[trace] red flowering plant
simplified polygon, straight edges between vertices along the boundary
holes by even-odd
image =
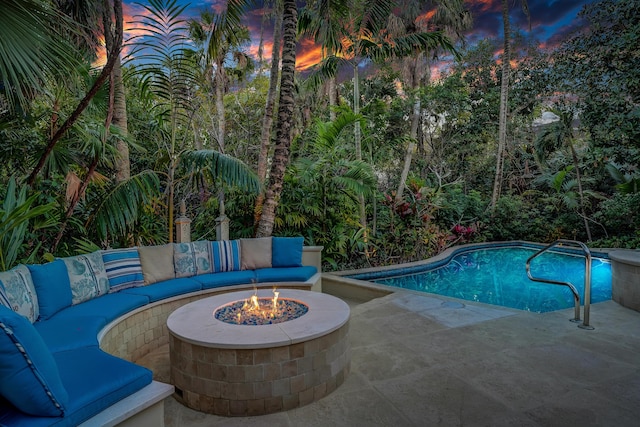
[[[477,231],[477,224],[472,224],[468,226],[465,226],[459,223],[452,227],[451,231],[456,237],[456,241],[469,242],[476,233]]]

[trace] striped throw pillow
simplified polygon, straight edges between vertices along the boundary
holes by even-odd
[[[102,251],[102,256],[110,288],[109,292],[112,293],[125,289],[144,285],[144,278],[137,246],[133,248],[114,249]]]
[[[231,241],[212,241],[213,265],[213,272],[239,271],[241,266],[240,253],[240,244],[239,240],[233,240]]]

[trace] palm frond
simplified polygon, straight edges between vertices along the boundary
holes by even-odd
[[[417,52],[421,52],[433,50],[439,48],[452,53],[456,56],[459,55],[449,37],[440,31],[435,32],[413,33],[396,37],[389,42],[378,44],[372,42],[368,43],[362,43],[363,54],[375,61],[382,61],[394,58],[406,57]]]
[[[94,225],[100,238],[104,240],[109,235],[123,236],[134,225],[139,216],[143,206],[149,203],[160,194],[158,177],[153,171],[147,170],[120,183],[105,195],[88,221]]]
[[[310,91],[318,87],[324,82],[335,76],[340,65],[345,64],[349,64],[349,61],[341,57],[334,55],[330,55],[324,59],[313,69],[304,83],[304,84]]]
[[[364,119],[362,115],[356,115],[351,111],[341,113],[334,122],[316,122],[316,131],[315,148],[324,151],[324,152],[333,150],[337,143],[338,138],[344,129],[357,121],[363,121]]]
[[[17,101],[24,107],[30,94],[40,88],[48,76],[67,76],[79,63],[80,54],[75,48],[56,32],[55,26],[62,23],[72,31],[78,27],[63,14],[48,6],[46,2],[35,0],[7,0],[2,2],[2,13],[0,13],[0,88],[11,104]]]
[[[260,189],[260,184],[256,174],[242,161],[234,157],[219,152],[214,150],[196,150],[183,153],[181,159],[187,168],[196,173],[207,173],[214,182],[223,182],[230,186],[236,186],[250,192],[257,193]]]

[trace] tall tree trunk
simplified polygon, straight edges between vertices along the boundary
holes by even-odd
[[[295,106],[295,80],[297,10],[295,0],[283,0],[283,34],[282,67],[280,85],[280,95],[279,99],[276,144],[269,179],[269,184],[266,190],[264,203],[261,218],[256,231],[256,237],[264,237],[272,235],[276,211],[282,190],[285,172],[289,161],[290,148]]]
[[[122,71],[120,55],[120,50],[122,46],[118,46],[117,57],[111,72],[110,83],[114,88],[110,88],[110,110],[108,114],[113,118],[107,121],[119,130],[120,135],[125,138],[128,134],[128,127],[124,84],[122,76]],[[114,166],[115,168],[115,179],[116,183],[120,183],[130,178],[130,167],[129,146],[122,138],[118,138],[115,146],[117,153]],[[113,25],[112,16],[110,12],[110,0],[103,0],[103,12],[102,17],[106,50],[108,55],[115,51],[114,44],[117,38],[113,32]],[[120,37],[120,42],[122,45],[122,40]]]
[[[266,177],[268,153],[269,151],[273,121],[273,113],[277,89],[279,73],[280,52],[282,33],[282,21],[283,17],[281,11],[277,11],[275,17],[270,77],[268,90],[264,114],[261,131],[261,141],[257,169],[258,178],[261,184],[264,184]],[[264,197],[264,192],[261,191],[256,200],[254,210],[254,223],[257,225],[260,219]]]
[[[510,72],[510,27],[508,1],[502,0],[502,11],[504,30],[504,48],[502,68],[502,75],[500,99],[499,126],[498,145],[496,161],[496,168],[490,208],[493,212],[497,204],[501,190],[503,176],[504,154],[506,143],[507,127],[508,105],[508,95]]]
[[[224,97],[226,82],[226,77],[223,63],[224,59],[223,59],[218,62],[216,70],[216,82],[215,86],[216,104],[216,108],[218,119],[218,145],[221,153],[225,154],[225,143],[226,123],[224,101]],[[218,193],[219,213],[220,218],[226,216],[225,205],[225,194],[223,185],[221,182]]]
[[[123,35],[122,0],[113,0],[113,7],[115,19],[115,34],[113,51],[108,56],[108,60],[90,89],[85,95],[76,108],[50,139],[45,149],[31,173],[27,179],[27,184],[31,186],[42,169],[48,157],[57,143],[79,118],[82,113],[87,107],[102,85],[110,75],[116,61],[119,57]]]
[[[401,175],[396,194],[395,201],[396,205],[401,203],[408,175],[417,146],[418,130],[420,124],[421,112],[421,105],[419,95],[417,91],[423,80],[423,70],[420,65],[423,57],[422,53],[416,53],[413,57],[405,58],[404,63],[405,74],[415,96],[413,111],[411,115],[411,120],[410,139],[405,156],[404,166]]]
[[[220,151],[223,153],[225,152],[225,139],[226,125],[224,101],[225,83],[225,70],[221,60],[217,65],[215,80],[215,100],[218,123],[218,143]]]
[[[365,252],[368,256],[368,237],[367,226],[366,207],[364,195],[360,194],[358,196],[359,203],[360,223],[363,230],[363,238],[365,246]],[[357,63],[354,67],[353,84],[353,110],[356,115],[360,114],[360,100],[359,77],[359,71]],[[360,122],[359,120],[354,123],[354,140],[356,160],[362,161],[361,132]]]
[[[403,168],[397,190],[395,200],[395,204],[398,205],[402,202],[403,193],[410,168],[413,156],[416,150],[417,132],[420,121],[421,111],[421,104],[418,96],[414,104],[410,134],[410,139],[408,145]]]
[[[329,112],[331,121],[336,121],[336,113],[335,108],[337,104],[337,97],[336,80],[336,76],[331,76],[328,81],[328,90],[330,111]]]
[[[122,74],[121,61],[119,57],[113,67],[112,73],[114,88],[114,95],[113,116],[112,125],[118,129],[120,134],[125,138],[128,134],[128,127],[125,92]],[[120,183],[129,179],[131,174],[130,169],[130,157],[129,146],[123,138],[118,138],[116,144],[117,155],[115,162],[115,179],[116,183]]]
[[[578,157],[572,142],[573,141],[569,140],[569,145],[576,173],[576,177],[578,188],[579,195],[580,199],[580,205],[581,215],[583,219],[588,241],[591,242],[592,238],[589,222],[586,215],[585,206],[584,196],[581,179],[581,173],[580,173]],[[568,125],[571,126],[571,124]]]

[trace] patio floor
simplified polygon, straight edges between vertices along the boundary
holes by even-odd
[[[373,426],[636,426],[640,425],[640,313],[620,306],[612,301],[591,305],[591,324],[596,330],[583,330],[567,320],[572,317],[573,309],[543,314],[537,314],[444,298],[402,290],[387,296],[359,304],[351,301],[350,335],[352,346],[351,374],[336,391],[315,403],[293,410],[259,417],[227,418],[203,414],[184,407],[171,398],[165,401],[165,422],[167,427],[198,426]],[[156,379],[168,382],[168,348],[164,347],[137,362],[154,369]]]

